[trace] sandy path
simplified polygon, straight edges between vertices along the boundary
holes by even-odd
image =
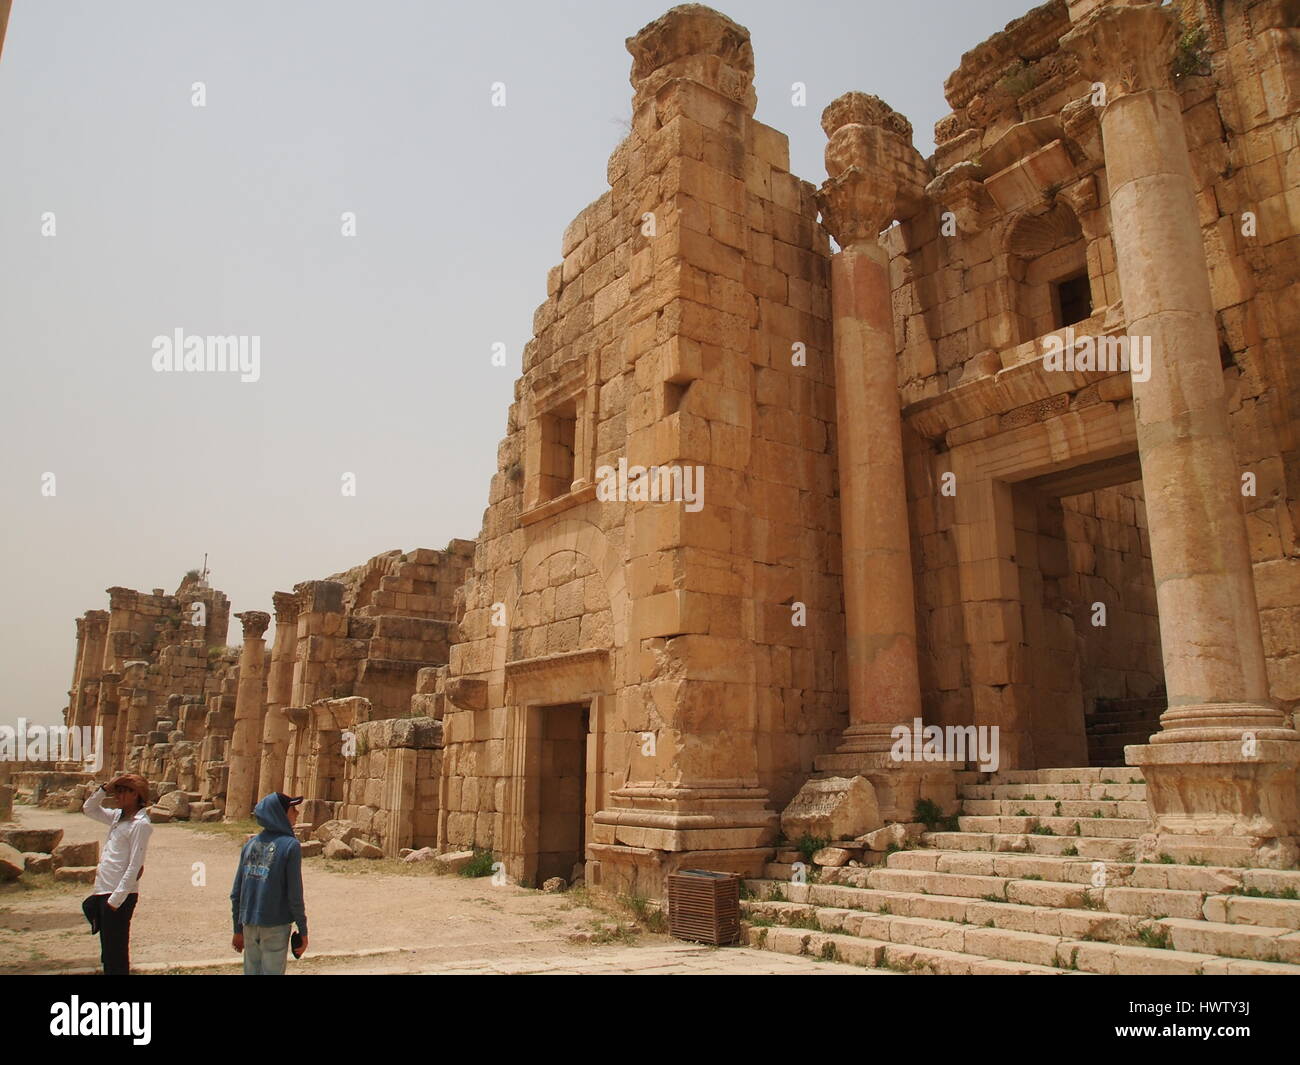
[[[372,959],[373,966],[423,969],[461,962],[571,955],[578,959],[609,948],[568,943],[567,936],[609,917],[563,897],[456,876],[404,875],[392,861],[334,863],[317,857],[304,861],[304,891],[311,938],[309,955],[337,955],[366,950],[403,950]],[[239,961],[231,948],[229,892],[243,837],[174,824],[154,826],[139,903],[132,925],[132,964],[182,967],[213,960]],[[0,884],[0,973],[27,973],[98,967],[98,937],[91,937],[79,903],[90,890],[86,885],[25,888]],[[79,813],[17,806],[14,813],[23,827],[62,827],[65,841],[103,840],[104,828]],[[301,964],[301,971],[338,971],[340,963],[320,956],[314,965]],[[637,942],[663,945],[667,937],[642,935]]]

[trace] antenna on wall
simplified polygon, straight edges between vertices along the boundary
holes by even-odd
[[[205,586],[207,585],[208,573],[208,553],[205,552],[201,577],[201,583]]]

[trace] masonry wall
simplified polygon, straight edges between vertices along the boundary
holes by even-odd
[[[512,755],[511,722],[522,702],[570,702],[590,689],[600,692],[588,769],[587,816],[630,801],[627,790],[714,784],[751,796],[759,812],[744,815],[756,826],[790,798],[845,723],[835,477],[826,236],[817,224],[812,186],[789,174],[786,137],[752,119],[740,87],[732,97],[687,75],[667,81],[633,73],[637,94],[634,131],[609,160],[610,190],[581,213],[564,233],[562,263],[551,271],[511,408],[449,668],[450,680],[484,685],[482,708],[448,705],[442,844],[520,852],[509,823],[530,800],[521,785],[527,754]],[[632,465],[690,465],[704,468],[704,505],[696,513],[676,503],[599,500],[595,490],[599,468]],[[628,826],[592,831],[606,845],[656,846],[654,833]],[[556,473],[554,442],[572,437],[573,457]],[[597,664],[566,666],[546,659],[575,654]]]

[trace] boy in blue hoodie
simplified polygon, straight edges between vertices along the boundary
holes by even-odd
[[[301,847],[293,831],[302,797],[293,798],[279,792],[266,795],[254,808],[254,816],[264,830],[243,846],[231,893],[234,949],[244,954],[244,975],[284,975],[292,925],[296,923],[302,938],[300,955],[307,950],[308,938],[301,873]]]

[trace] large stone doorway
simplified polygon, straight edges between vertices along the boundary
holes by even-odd
[[[583,867],[587,840],[586,775],[590,729],[590,703],[570,703],[538,708],[540,731],[536,771],[539,782],[537,861],[537,884],[557,876],[570,882]]]
[[[1136,454],[1021,482],[1014,486],[1015,535],[1025,643],[1029,668],[1025,671],[1034,757],[1039,766],[1122,766],[1124,744],[1148,742],[1165,707],[1159,624],[1142,485]]]

